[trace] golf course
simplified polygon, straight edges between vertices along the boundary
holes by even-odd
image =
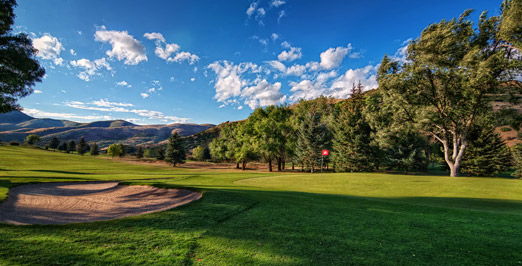
[[[120,185],[148,185],[160,188],[183,188],[202,193],[201,199],[170,210],[106,221],[57,225],[0,225],[0,265],[248,265],[349,265],[353,264],[408,265],[430,264],[436,265],[514,265],[522,263],[521,247],[522,229],[522,182],[517,179],[403,175],[376,173],[333,173],[315,174],[295,172],[274,173],[236,170],[196,169],[132,164],[115,160],[55,152],[16,146],[0,146],[0,200],[7,200],[10,188],[26,184],[55,182],[120,181]]]

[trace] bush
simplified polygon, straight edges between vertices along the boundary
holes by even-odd
[[[503,127],[499,129],[501,130],[499,131],[504,132],[508,132],[513,130],[509,127]]]
[[[20,146],[20,143],[16,141],[10,141],[8,144],[12,146]]]

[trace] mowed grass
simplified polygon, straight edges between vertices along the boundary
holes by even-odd
[[[204,192],[202,199],[182,207],[163,212],[103,222],[48,226],[39,225],[25,226],[0,225],[0,265],[270,265],[348,265],[352,264],[407,265],[429,264],[438,265],[522,265],[522,181],[506,179],[392,175],[367,173],[355,174],[339,174],[261,173],[236,171],[216,171],[134,165],[103,159],[16,147],[0,146],[0,199],[5,198],[8,188],[30,182],[121,180],[126,184],[148,184],[163,187],[188,187]]]

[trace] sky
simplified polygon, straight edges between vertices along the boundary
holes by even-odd
[[[481,12],[488,9],[490,16],[499,15],[501,0],[380,1],[376,0],[357,1],[249,0],[217,1],[213,0],[131,1],[19,0],[13,31],[28,33],[38,51],[37,58],[47,71],[43,81],[35,86],[33,94],[19,101],[25,113],[36,117],[62,119],[83,122],[122,119],[138,124],[205,123],[215,124],[244,119],[256,108],[274,104],[291,104],[303,99],[312,99],[322,95],[347,99],[353,83],[361,81],[365,91],[378,87],[375,75],[384,54],[400,58],[408,41],[419,37],[423,29],[432,23],[457,17],[466,9],[474,9],[471,19],[476,22]]]

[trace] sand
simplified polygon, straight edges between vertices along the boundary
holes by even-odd
[[[201,198],[201,193],[188,190],[164,189],[147,186],[121,186],[116,182],[84,182],[80,183],[47,183],[24,185],[11,188],[7,199],[0,204],[0,222],[18,225],[39,224],[63,224],[107,220],[167,210],[180,206]]]

